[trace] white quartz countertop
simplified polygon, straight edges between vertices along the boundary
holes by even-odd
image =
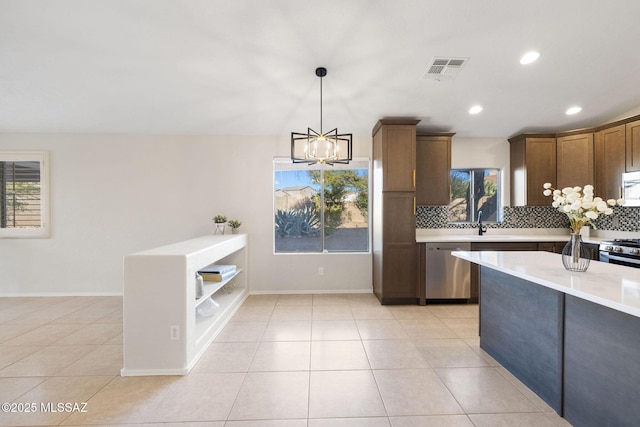
[[[440,229],[435,232],[428,230],[418,229],[416,232],[416,243],[423,243],[467,242],[473,243],[479,242],[560,242],[569,240],[569,229],[490,229],[483,236],[478,235],[477,229],[473,228],[471,229]],[[597,244],[606,239],[599,237],[583,235],[584,242]]]
[[[569,235],[507,235],[485,234],[481,236],[476,234],[474,235],[450,235],[426,236],[416,237],[416,242],[421,243],[460,242],[544,242],[567,241],[569,240]],[[588,239],[583,238],[583,241],[588,241]]]
[[[455,242],[470,242],[472,243],[483,242],[560,242],[569,240],[569,235],[565,234],[551,235],[488,235],[486,234],[482,236],[476,235],[426,236],[416,237],[416,243],[432,243]],[[600,238],[584,237],[582,242],[599,244],[604,239]]]
[[[514,252],[498,251],[454,251],[452,255],[543,286],[613,309],[635,316],[640,318],[640,269],[612,264],[591,261],[587,271],[582,273],[566,271],[562,263],[561,255],[547,252],[534,251],[518,251]]]

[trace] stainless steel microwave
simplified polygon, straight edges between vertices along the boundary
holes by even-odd
[[[640,206],[640,171],[637,172],[623,173],[622,178],[622,186],[623,192],[622,196],[625,201],[624,206]]]

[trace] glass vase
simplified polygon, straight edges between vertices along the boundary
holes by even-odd
[[[590,262],[590,255],[588,250],[585,245],[582,244],[582,236],[578,233],[572,233],[568,242],[562,250],[562,259],[565,269],[570,271],[583,272],[587,270]]]

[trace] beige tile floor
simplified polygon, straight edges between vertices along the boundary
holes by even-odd
[[[0,412],[1,426],[82,425],[253,427],[399,427],[569,426],[551,409],[478,347],[478,305],[381,306],[372,295],[286,295],[250,296],[188,376],[157,377],[119,377],[122,360],[122,298],[113,297],[0,298],[0,402],[15,403],[14,409],[36,407],[35,412],[23,413]],[[84,412],[49,411],[42,411],[42,403],[87,403]]]

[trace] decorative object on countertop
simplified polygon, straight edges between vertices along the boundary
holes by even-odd
[[[229,220],[228,223],[232,230],[232,234],[238,234],[239,228],[242,224],[240,221],[236,220]]]
[[[225,229],[225,225],[227,221],[226,217],[222,215],[217,215],[211,220],[213,220],[215,224],[214,235],[217,234],[224,234]]]
[[[571,232],[570,240],[565,246],[562,252],[563,265],[567,270],[581,272],[586,271],[590,262],[590,255],[582,243],[581,230],[586,225],[596,228],[592,221],[596,219],[601,215],[610,215],[614,213],[612,207],[625,203],[623,199],[610,199],[606,201],[599,197],[594,197],[592,185],[585,185],[584,188],[578,186],[574,187],[566,187],[562,190],[554,189],[550,183],[545,183],[543,194],[547,196],[553,196],[552,206],[569,217]]]
[[[571,271],[582,272],[586,271],[590,263],[590,255],[586,246],[582,244],[582,238],[581,234],[571,233],[570,235],[570,239],[564,247],[562,251],[562,259],[565,269]]]

